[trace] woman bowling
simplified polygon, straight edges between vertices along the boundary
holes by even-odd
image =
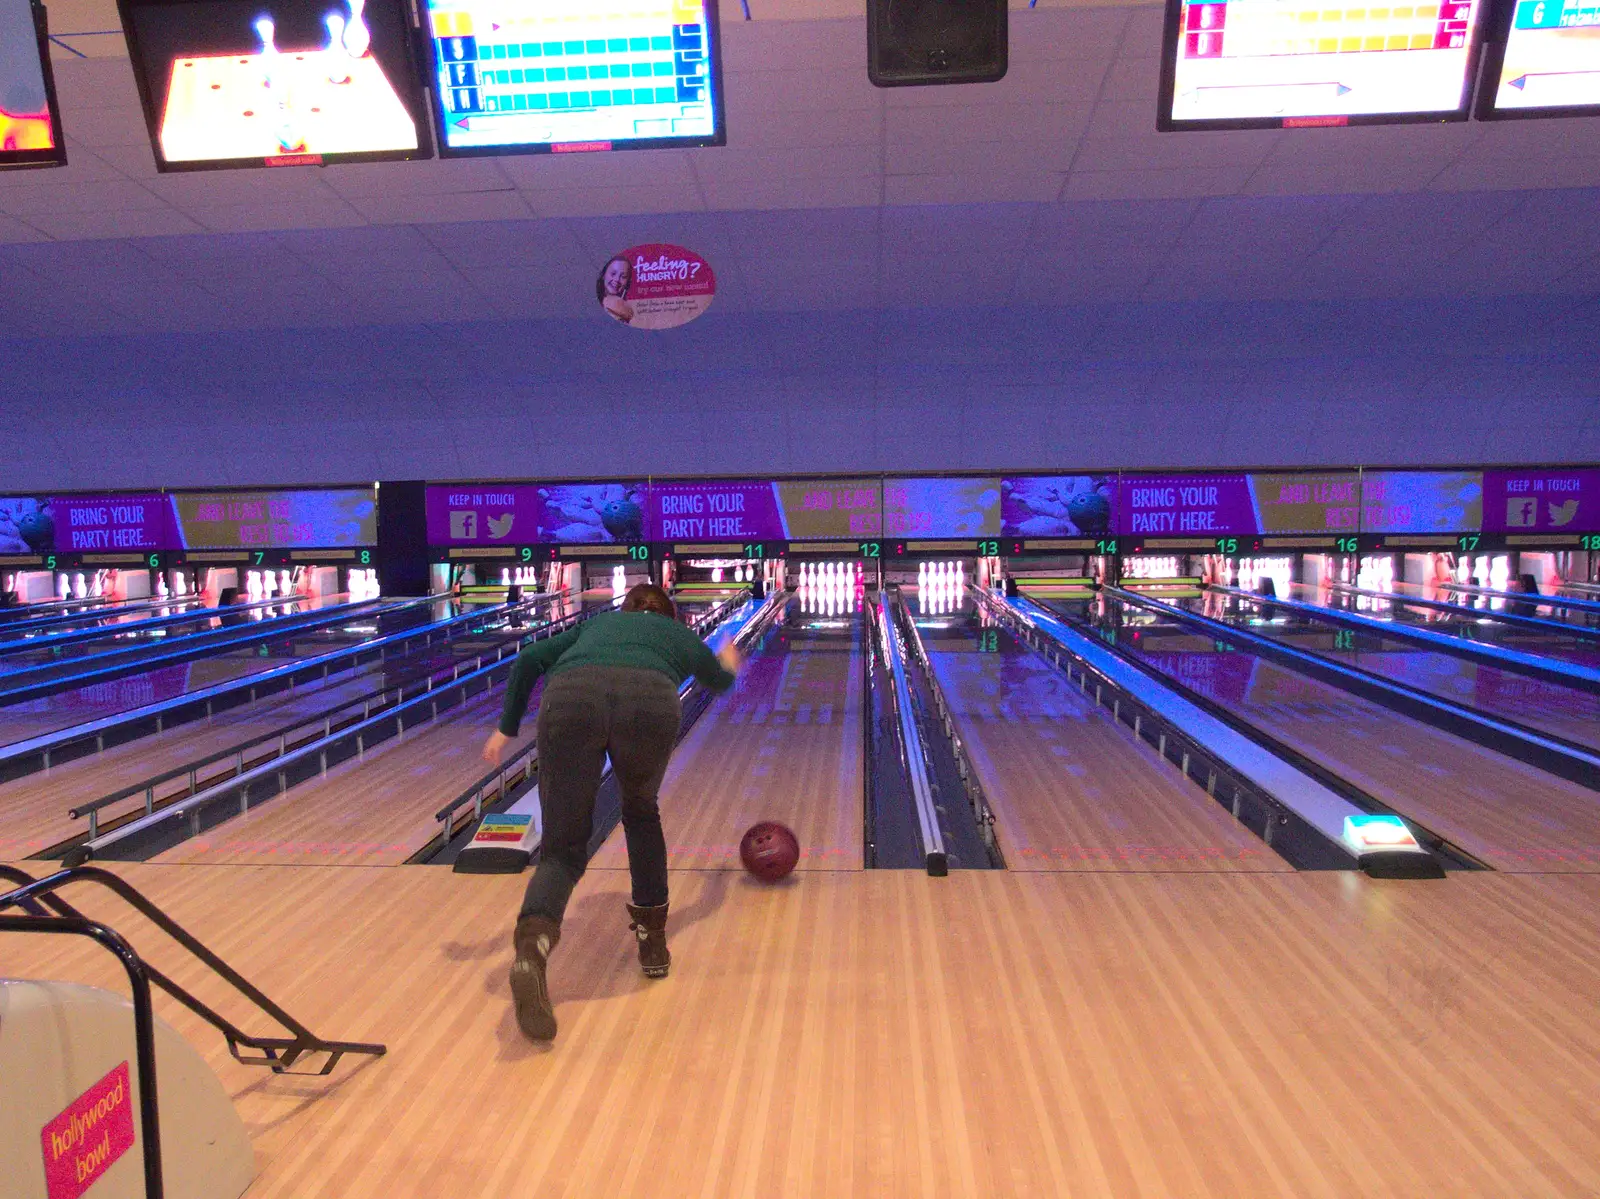
[[[677,618],[674,604],[662,588],[645,582],[629,589],[618,611],[601,614],[560,635],[533,644],[519,655],[510,674],[501,721],[484,746],[483,757],[496,765],[518,729],[538,677],[550,675],[537,714],[542,842],[539,862],[527,888],[514,933],[515,960],[509,977],[519,1026],[531,1040],[549,1041],[558,1031],[546,983],[547,959],[559,940],[561,924],[570,896],[586,869],[596,798],[607,755],[619,781],[633,901],[628,907],[644,973],[651,978],[665,977],[670,965],[665,929],[668,910],[667,857],[656,798],[681,726],[678,687],[690,674],[717,693],[733,685],[742,656],[731,643],[715,654]]]

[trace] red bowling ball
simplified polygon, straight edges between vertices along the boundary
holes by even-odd
[[[760,881],[767,883],[777,882],[790,874],[799,860],[800,850],[798,839],[792,830],[778,822],[762,821],[752,826],[744,835],[740,844],[740,857],[747,872]]]

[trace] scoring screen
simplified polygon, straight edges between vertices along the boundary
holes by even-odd
[[[442,153],[458,155],[723,144],[715,1],[714,0],[426,0],[437,81],[434,89],[443,139]]]
[[[1517,0],[1504,41],[1492,48],[1485,74],[1478,115],[1483,118],[1600,112],[1600,0]]]
[[[0,166],[55,165],[65,162],[53,101],[47,52],[42,35],[42,18],[30,0],[0,0]]]
[[[428,157],[430,140],[416,82],[408,22],[397,0],[118,0],[160,170]]]
[[[1169,0],[1158,125],[1163,129],[1263,127],[1377,122],[1412,119],[1464,119],[1481,31],[1482,0],[1434,0],[1424,3],[1368,3],[1358,0]]]

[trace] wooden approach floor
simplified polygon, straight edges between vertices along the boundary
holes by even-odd
[[[260,1173],[249,1199],[846,1196],[1292,1197],[1296,1199],[1592,1196],[1600,1192],[1600,881],[1592,875],[1458,875],[1440,882],[1377,881],[1345,874],[961,872],[936,880],[915,872],[811,871],[768,889],[724,869],[674,873],[673,977],[651,984],[639,976],[624,916],[625,872],[592,869],[577,892],[551,979],[562,1034],[548,1049],[523,1042],[507,1007],[508,926],[524,880],[419,867],[129,865],[119,869],[309,1024],[328,1035],[387,1041],[386,1059],[344,1063],[332,1078],[282,1079],[232,1063],[215,1033],[165,999],[160,1011],[202,1050],[231,1093],[254,1141]],[[5,974],[117,984],[111,959],[92,947],[0,934]],[[114,901],[82,889],[79,904],[125,931],[157,963],[240,1019],[245,1013]]]

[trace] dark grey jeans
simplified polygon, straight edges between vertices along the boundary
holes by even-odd
[[[527,888],[520,915],[539,914],[560,922],[573,890],[586,870],[597,793],[608,754],[620,785],[622,812],[635,905],[656,907],[668,901],[666,849],[657,802],[658,792],[679,732],[681,715],[677,691],[668,677],[653,670],[607,667],[578,667],[548,679],[536,716],[542,836],[539,862]]]

